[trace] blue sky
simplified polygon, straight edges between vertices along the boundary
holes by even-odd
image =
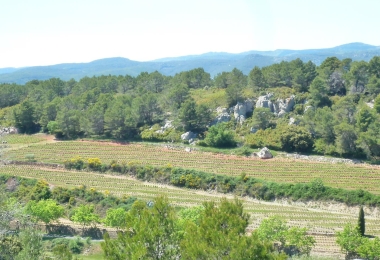
[[[108,57],[125,57],[133,60],[144,61],[167,57],[206,53],[212,51],[237,53],[250,50],[302,49],[331,47],[350,42],[362,42],[374,45],[380,45],[378,13],[380,9],[380,1],[376,0],[160,0],[6,0],[0,0],[0,68],[47,65],[70,62],[85,62]]]

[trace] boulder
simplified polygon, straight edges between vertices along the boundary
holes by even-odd
[[[245,121],[247,113],[251,113],[253,110],[253,101],[250,99],[245,100],[243,103],[239,102],[234,106],[230,108],[230,112],[231,110],[234,114],[235,120],[241,124]]]
[[[188,132],[187,132],[181,135],[181,139],[184,140],[189,141],[191,139],[195,139],[197,136],[197,134],[190,131]]]
[[[288,98],[284,99],[279,99],[277,100],[278,106],[279,111],[283,111],[287,113],[291,111],[292,111],[293,108],[295,104],[295,97],[296,96],[292,95]]]
[[[268,159],[273,158],[273,156],[270,152],[270,150],[266,147],[265,147],[261,149],[257,154],[258,157],[262,159]]]

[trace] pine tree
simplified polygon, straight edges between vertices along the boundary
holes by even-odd
[[[364,236],[365,232],[365,220],[363,207],[361,205],[359,213],[358,224],[359,230],[361,235]]]

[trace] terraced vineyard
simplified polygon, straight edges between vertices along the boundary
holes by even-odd
[[[303,182],[309,182],[315,178],[321,178],[327,186],[355,189],[359,188],[380,194],[380,168],[361,165],[354,165],[323,163],[299,161],[291,159],[277,159],[265,160],[200,152],[198,151],[186,152],[182,149],[170,149],[161,145],[127,144],[123,145],[114,143],[78,141],[62,142],[43,141],[40,137],[24,140],[14,137],[8,140],[11,146],[6,155],[10,160],[26,161],[33,157],[36,162],[55,163],[61,164],[66,160],[80,155],[83,159],[98,157],[105,163],[109,163],[113,160],[120,162],[136,161],[142,164],[158,166],[170,164],[176,167],[201,170],[218,174],[239,175],[244,172],[248,175],[262,179],[288,183]],[[173,204],[184,206],[198,205],[204,201],[217,200],[224,196],[233,199],[233,195],[229,195],[179,188],[158,184],[142,182],[128,177],[86,172],[69,171],[62,168],[44,168],[40,166],[25,166],[8,165],[0,168],[0,173],[11,174],[24,177],[43,179],[54,185],[70,187],[82,185],[101,191],[107,191],[118,196],[134,196],[141,199],[150,200],[161,193],[167,195]],[[250,198],[241,198],[244,202],[244,207],[251,215],[250,230],[258,226],[262,219],[274,215],[279,215],[285,218],[291,226],[297,226],[308,227],[311,233],[316,238],[317,244],[313,251],[319,253],[340,256],[339,248],[335,242],[335,232],[342,229],[346,223],[357,223],[357,214],[351,214],[347,211],[343,212],[312,209],[306,207],[273,203],[254,200]],[[380,236],[379,216],[367,217],[366,222],[367,234]]]
[[[80,156],[86,159],[95,157],[100,158],[102,162],[107,163],[113,160],[121,162],[137,161],[143,164],[158,166],[162,166],[169,163],[175,167],[201,170],[207,172],[219,174],[236,175],[240,175],[243,171],[249,176],[278,182],[297,183],[302,183],[309,182],[316,178],[321,178],[326,185],[333,187],[348,189],[361,189],[369,191],[376,194],[380,194],[380,168],[372,166],[339,164],[299,161],[292,159],[277,159],[265,160],[200,152],[198,151],[186,152],[182,149],[168,149],[163,146],[155,145],[130,144],[122,145],[98,142],[90,142],[72,141],[70,142],[44,143],[31,144],[22,148],[9,151],[7,156],[12,160],[27,160],[26,155],[33,154],[36,161],[50,163],[62,163],[66,160],[76,156]]]
[[[122,176],[117,176],[87,172],[68,171],[63,169],[56,169],[42,168],[34,166],[21,166],[10,165],[0,168],[0,173],[12,174],[18,176],[41,179],[44,179],[53,185],[71,187],[82,185],[101,191],[108,191],[113,194],[120,196],[135,196],[142,199],[149,200],[160,194],[166,194],[174,205],[189,206],[201,204],[204,201],[217,200],[226,195],[179,188],[151,183],[146,183]],[[314,210],[303,207],[284,205],[259,201],[247,198],[241,198],[244,202],[244,209],[251,214],[251,220],[250,229],[254,229],[260,224],[261,220],[273,215],[279,215],[288,220],[289,225],[294,226],[308,227],[311,233],[316,237],[317,245],[314,250],[316,252],[335,253],[339,253],[339,249],[335,242],[334,233],[342,228],[345,224],[349,222],[353,224],[357,222],[357,216],[346,213],[336,213],[320,210]],[[380,235],[380,226],[376,223],[380,222],[378,218],[367,218],[366,225],[367,234]],[[226,196],[230,199],[234,199],[232,195]]]

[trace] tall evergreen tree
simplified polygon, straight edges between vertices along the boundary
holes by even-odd
[[[361,205],[359,213],[358,224],[359,230],[361,235],[364,236],[365,232],[365,219],[363,207]]]

